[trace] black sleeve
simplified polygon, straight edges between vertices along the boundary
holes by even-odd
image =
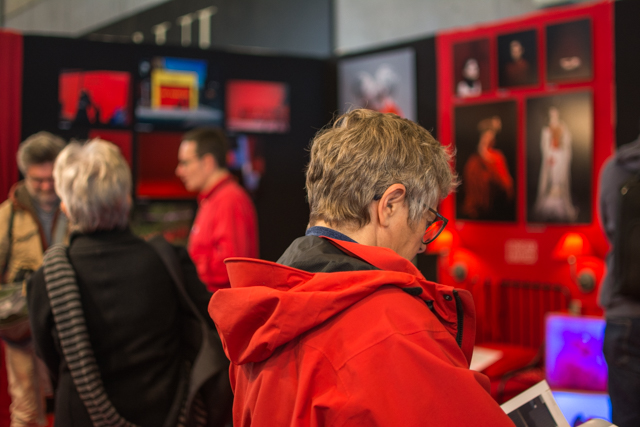
[[[43,268],[41,268],[33,274],[27,283],[27,301],[33,341],[36,353],[44,362],[48,368],[54,387],[56,388],[60,366],[60,355],[56,343],[57,339],[57,335],[45,282]]]
[[[212,295],[201,281],[198,276],[196,268],[185,247],[175,247],[184,274],[185,284],[185,289],[198,310],[208,323],[211,328],[214,328],[215,326],[208,312],[208,305]]]

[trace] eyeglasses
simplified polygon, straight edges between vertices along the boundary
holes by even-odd
[[[190,164],[197,161],[201,160],[201,157],[196,156],[188,159],[184,159],[180,160],[179,158],[178,165],[180,167],[186,167]]]
[[[422,239],[422,243],[426,245],[430,243],[436,239],[441,233],[444,229],[448,223],[448,219],[443,216],[435,210],[429,207],[429,211],[433,213],[436,218],[428,223],[424,234]],[[383,196],[374,195],[374,201],[380,200]]]
[[[26,179],[33,183],[35,185],[40,186],[45,183],[52,185],[54,185],[54,178],[52,177],[43,178],[30,176],[31,175],[26,175]]]
[[[449,220],[443,216],[433,209],[429,207],[429,211],[435,214],[436,218],[428,223],[422,241],[425,245],[435,240],[439,236],[446,226]]]

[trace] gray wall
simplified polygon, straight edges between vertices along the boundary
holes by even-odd
[[[169,0],[34,0],[23,2],[22,8],[18,1],[4,0],[6,13],[4,17],[4,27],[16,29],[29,34],[41,34],[76,37],[114,20],[131,15],[155,5],[168,1]]]
[[[563,0],[334,0],[335,16],[335,54],[342,54],[370,49],[386,45],[423,38],[442,30],[489,22],[504,18],[515,17],[555,3],[569,3]],[[586,0],[574,0],[570,3],[575,3]]]
[[[144,36],[144,43],[156,43],[151,28],[163,22],[170,22],[166,44],[180,44],[180,27],[176,20],[180,16],[208,6],[215,6],[216,12],[211,19],[211,46],[215,48],[237,48],[260,52],[322,57],[351,53],[418,39],[430,36],[440,30],[489,22],[504,18],[516,17],[554,3],[580,2],[584,0],[310,0],[21,0],[0,0],[5,2],[10,13],[5,17],[5,26],[29,33],[61,35],[78,37],[91,35],[95,39],[130,42],[133,33],[139,30]],[[197,46],[197,23],[193,23],[194,42]],[[27,5],[21,7],[11,6],[18,3]]]
[[[181,27],[178,22],[178,18],[187,14],[193,14],[191,46],[199,46],[199,28],[200,22],[197,18],[197,11],[213,6],[214,13],[210,20],[210,47],[215,48],[233,48],[258,53],[273,53],[326,58],[332,54],[332,0],[104,0],[36,0],[27,8],[6,16],[5,25],[31,34],[48,34],[75,37],[87,37],[93,40],[131,42],[134,33],[140,32],[143,43],[156,43],[156,37],[152,29],[159,24],[168,23],[165,45],[181,45]]]

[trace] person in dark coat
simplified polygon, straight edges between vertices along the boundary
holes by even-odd
[[[67,255],[75,273],[90,343],[108,399],[123,419],[140,426],[162,426],[183,382],[188,358],[181,331],[181,324],[192,312],[182,307],[178,291],[161,259],[149,243],[134,235],[129,228],[128,219],[131,203],[131,173],[126,162],[115,145],[101,140],[93,140],[84,145],[72,143],[63,150],[55,164],[56,189],[62,201],[61,208],[68,216],[72,233]],[[77,389],[69,366],[62,352],[60,335],[55,323],[44,273],[43,267],[34,274],[28,285],[28,301],[36,351],[49,368],[55,388],[55,425],[67,427],[90,426],[94,425]],[[195,267],[184,249],[175,248],[181,262],[188,294],[206,319],[214,326],[206,312],[210,295],[198,278]]]
[[[618,219],[620,200],[620,190],[624,183],[640,172],[640,137],[635,141],[621,146],[603,167],[600,177],[599,203],[600,221],[611,247],[607,260],[607,273],[602,282],[599,295],[599,305],[603,308],[606,322],[603,350],[608,367],[608,390],[611,400],[612,420],[618,427],[640,426],[640,301],[615,292],[619,279],[616,267],[616,231],[618,227]]]

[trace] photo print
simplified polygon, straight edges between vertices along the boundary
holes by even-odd
[[[528,99],[526,103],[527,129],[526,149],[527,161],[527,222],[560,224],[591,223],[593,143],[593,115],[592,96],[590,92],[573,93]]]
[[[456,169],[461,179],[461,185],[457,192],[456,205],[456,218],[466,220],[497,221],[511,222],[516,220],[516,181],[518,175],[516,169],[517,135],[517,113],[515,100],[495,103],[456,107],[455,112],[455,125]]]
[[[592,50],[591,19],[581,20],[546,26],[547,62],[547,80],[551,82],[560,82],[576,80],[588,80],[592,78]]]
[[[505,87],[530,86],[538,83],[537,40],[537,30],[530,30],[521,32],[502,35],[497,37],[498,49],[499,87]]]
[[[400,116],[414,121],[417,119],[416,112],[416,87],[415,64],[415,52],[413,48],[403,48],[403,49],[343,59],[338,64],[338,93],[339,109],[341,113],[358,108],[366,108],[385,113],[394,113]]]
[[[453,46],[454,94],[461,98],[476,97],[491,89],[490,50],[489,39],[480,39],[456,44]]]
[[[218,67],[203,59],[167,57],[155,57],[141,60],[138,67],[139,75],[139,85],[137,105],[135,111],[137,121],[136,130],[146,132],[157,130],[169,130],[188,129],[198,126],[223,126],[223,107],[220,84],[220,72]]]
[[[69,129],[73,127],[93,127],[97,126],[124,127],[128,126],[131,120],[130,113],[130,89],[131,75],[127,72],[100,70],[62,70],[59,76],[59,99],[60,115],[59,128],[64,129]]]

